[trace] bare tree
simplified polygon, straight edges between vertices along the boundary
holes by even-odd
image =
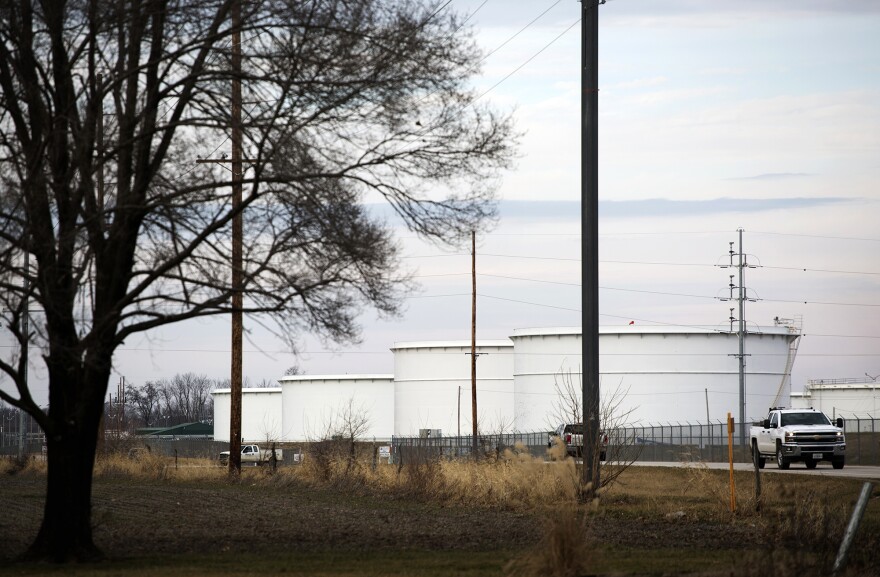
[[[365,199],[385,199],[408,227],[427,239],[455,243],[493,218],[498,171],[510,165],[515,141],[510,119],[494,112],[467,87],[480,56],[467,28],[445,3],[379,0],[251,0],[244,4],[241,30],[231,30],[229,12],[234,1],[101,0],[9,1],[0,6],[0,317],[19,347],[0,360],[0,370],[13,380],[18,395],[0,391],[1,399],[32,414],[46,433],[48,449],[47,497],[42,524],[27,556],[62,562],[102,557],[91,536],[91,486],[97,431],[116,347],[132,336],[174,322],[232,312],[230,223],[239,213],[245,218],[242,313],[268,316],[293,348],[302,330],[343,343],[359,339],[357,316],[366,305],[386,315],[395,315],[410,284],[399,268],[398,248],[387,225],[362,206]],[[196,161],[223,156],[230,132],[231,36],[241,32],[244,148],[243,201],[233,209],[229,165]],[[27,345],[41,347],[49,383],[49,411],[41,411],[26,385]]]
[[[552,429],[562,423],[582,423],[582,388],[580,382],[580,372],[576,381],[570,370],[561,369],[558,373],[554,374],[554,396],[550,413],[547,417],[547,424]]]
[[[169,424],[178,424],[190,422],[202,422],[213,418],[213,399],[211,392],[218,387],[218,381],[213,380],[202,374],[184,373],[177,374],[170,378],[163,378],[151,383],[155,390],[157,399],[157,411],[167,418]]]
[[[149,427],[154,425],[157,421],[160,414],[161,404],[160,390],[155,383],[149,381],[140,387],[132,386],[127,387],[125,395],[127,403],[131,406],[137,418],[144,426]]]
[[[257,388],[274,388],[279,386],[278,381],[271,379],[264,378],[249,386]]]
[[[622,382],[617,387],[603,396],[600,403],[599,416],[601,435],[592,441],[596,444],[594,453],[596,460],[603,452],[605,457],[603,465],[596,464],[599,468],[599,481],[601,488],[610,485],[638,458],[640,450],[634,439],[627,436],[626,431],[634,409],[626,407],[624,403],[627,391],[622,388]],[[570,371],[562,370],[554,376],[554,389],[555,395],[549,420],[553,427],[561,423],[582,424],[582,385],[579,372],[576,378]],[[583,442],[591,442],[588,438]]]
[[[357,465],[357,444],[369,430],[370,419],[368,410],[361,404],[356,404],[354,396],[349,398],[326,413],[323,422],[317,424],[317,429],[310,432],[309,454],[311,463],[322,480],[344,483],[352,482],[351,474]]]
[[[284,376],[293,376],[305,374],[297,362],[284,371]]]

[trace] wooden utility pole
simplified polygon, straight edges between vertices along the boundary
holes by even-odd
[[[106,220],[104,214],[104,198],[105,194],[104,187],[104,136],[103,117],[104,113],[103,100],[103,74],[99,72],[96,76],[97,85],[96,88],[96,97],[98,101],[98,108],[96,116],[96,150],[98,159],[97,166],[96,180],[98,227],[103,233]],[[102,406],[101,417],[99,423],[96,451],[102,454],[105,434],[105,428],[104,411]]]
[[[242,250],[243,240],[242,187],[243,164],[254,160],[242,158],[241,85],[241,0],[235,0],[231,7],[232,35],[232,92],[231,123],[231,159],[222,158],[216,159],[200,159],[195,162],[200,164],[209,163],[231,163],[232,207],[233,214],[232,227],[232,276],[231,280],[232,302],[232,326],[230,396],[230,457],[228,463],[229,473],[239,475],[241,470],[242,412],[242,343],[243,321],[242,317],[243,299],[243,265]]]
[[[232,207],[233,213],[232,248],[232,331],[230,449],[229,472],[236,475],[240,474],[241,468],[242,392],[242,332],[243,328],[242,311],[242,247],[243,225],[240,209],[242,201],[242,161],[241,94],[241,0],[234,0],[231,8],[232,30],[232,124],[231,131],[232,151]]]
[[[599,488],[599,465],[597,455],[597,441],[599,433],[599,415],[598,272],[598,7],[605,0],[582,0],[582,34],[581,89],[582,120],[581,173],[582,179],[581,212],[582,248],[582,372],[582,414],[584,419],[582,483],[585,487],[590,486],[592,494]]]
[[[457,421],[457,435],[460,439],[461,435],[461,430],[460,426],[461,422],[461,414],[460,410],[461,400],[461,388],[460,384],[458,388],[457,409],[457,413],[458,417]],[[460,440],[458,443],[460,444]]]
[[[471,327],[471,376],[472,398],[472,450],[474,459],[478,458],[478,433],[476,373],[476,364],[477,360],[476,347],[476,263],[475,240],[475,232],[472,231],[472,304]]]

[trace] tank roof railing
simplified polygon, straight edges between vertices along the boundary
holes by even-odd
[[[870,377],[864,376],[866,377],[845,378],[825,379],[810,379],[807,381],[808,385],[834,385],[857,384],[873,383],[878,381]]]

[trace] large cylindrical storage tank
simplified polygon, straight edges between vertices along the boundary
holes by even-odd
[[[242,438],[245,443],[254,443],[278,441],[282,441],[282,413],[281,408],[282,388],[247,388],[242,390]],[[231,400],[231,389],[218,389],[213,392],[214,406],[214,440],[228,442],[230,438]]]
[[[809,381],[802,392],[791,392],[791,408],[813,408],[821,411],[833,418],[842,417],[846,419],[875,419],[880,417],[880,382],[871,377],[856,378],[818,379]]]
[[[366,440],[387,440],[391,438],[394,427],[394,385],[392,375],[302,375],[286,376],[280,379],[283,394],[281,402],[285,441],[305,441],[326,439],[336,435],[346,436],[353,431],[358,438]]]
[[[444,436],[457,435],[460,427],[462,436],[472,433],[471,343],[466,341],[448,342],[420,342],[396,343],[392,349],[394,356],[395,436],[418,436],[422,430],[439,431]],[[513,344],[508,340],[480,341],[476,342],[477,364],[476,386],[477,391],[478,429],[481,433],[493,433],[511,429],[514,420],[513,369]]]
[[[600,327],[599,344],[600,395],[603,406],[615,405],[616,420],[623,418],[630,424],[706,422],[724,420],[728,411],[739,420],[739,393],[738,336],[734,333],[706,328],[680,327]],[[554,386],[561,372],[571,372],[573,381],[580,387],[581,337],[579,328],[550,329],[517,329],[512,338],[515,349],[514,381],[518,430],[543,430],[556,417],[558,401]],[[799,336],[785,327],[762,327],[747,334],[745,340],[745,366],[746,420],[760,419],[781,390],[782,396],[777,403],[788,404],[789,357],[795,353],[792,344]]]
[[[565,403],[565,390],[570,387],[580,389],[582,349],[581,344],[581,329],[577,326],[554,328],[515,329],[511,338],[514,348],[513,378],[514,382],[515,428],[520,432],[553,431],[560,422],[572,419],[562,416],[570,413],[569,403]]]

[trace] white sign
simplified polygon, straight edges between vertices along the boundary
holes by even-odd
[[[382,458],[390,458],[391,454],[391,447],[389,446],[380,446],[379,449],[379,457]]]

